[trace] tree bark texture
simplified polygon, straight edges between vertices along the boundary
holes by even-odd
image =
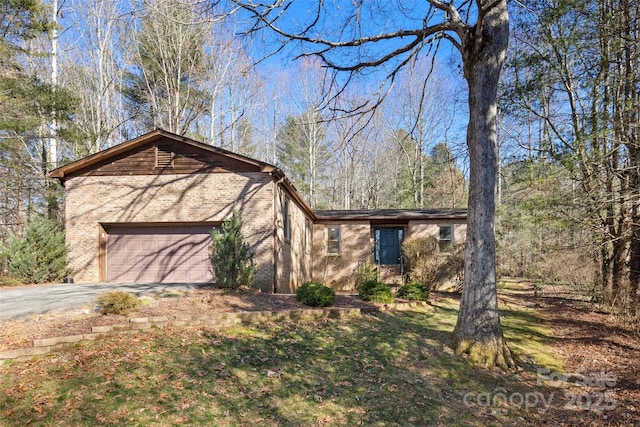
[[[453,333],[452,346],[457,354],[467,354],[470,363],[483,366],[498,366],[505,369],[514,367],[512,355],[504,339],[498,311],[496,272],[495,225],[495,187],[497,171],[497,139],[496,130],[497,108],[497,90],[500,73],[508,45],[509,25],[506,1],[490,2],[479,1],[480,19],[475,27],[471,27],[463,44],[464,74],[469,86],[469,109],[470,115],[467,133],[467,141],[470,158],[470,172],[467,237],[465,256],[465,276],[459,316]]]

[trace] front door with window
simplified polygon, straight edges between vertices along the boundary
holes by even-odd
[[[383,265],[396,265],[401,263],[401,244],[404,234],[404,228],[393,228],[382,227],[374,229],[375,245],[375,263]]]

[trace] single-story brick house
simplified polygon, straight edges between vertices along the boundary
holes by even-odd
[[[156,130],[56,169],[49,174],[65,186],[66,233],[70,266],[76,283],[101,282],[181,282],[196,283],[213,281],[209,260],[210,231],[237,210],[243,219],[243,234],[253,250],[257,269],[255,285],[266,292],[292,292],[306,280],[318,280],[331,285],[336,289],[350,289],[355,268],[361,262],[376,262],[386,268],[388,281],[397,281],[401,259],[399,245],[404,238],[415,235],[435,235],[445,244],[464,240],[466,232],[466,210],[408,210],[313,211],[281,170],[275,166],[161,130]]]

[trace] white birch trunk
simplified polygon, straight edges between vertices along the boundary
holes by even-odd
[[[51,83],[54,93],[58,82],[58,32],[57,28],[58,18],[58,0],[52,0],[51,9],[52,7],[52,15],[51,15],[53,27],[51,31]],[[58,154],[58,124],[55,116],[57,112],[54,110],[48,126],[47,144],[48,150],[47,156],[48,170],[56,169]]]

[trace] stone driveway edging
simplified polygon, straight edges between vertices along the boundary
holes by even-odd
[[[246,311],[222,313],[198,314],[179,314],[170,320],[164,316],[136,318],[130,318],[128,323],[92,327],[91,333],[51,338],[35,339],[32,347],[4,351],[0,352],[0,365],[9,360],[23,361],[34,357],[73,349],[78,345],[101,337],[129,331],[136,331],[169,326],[195,326],[224,327],[239,324],[258,324],[273,321],[311,321],[325,319],[345,319],[359,316],[364,314],[409,310],[413,308],[429,306],[425,301],[402,303],[392,303],[373,307],[357,308],[300,309],[276,311]]]

